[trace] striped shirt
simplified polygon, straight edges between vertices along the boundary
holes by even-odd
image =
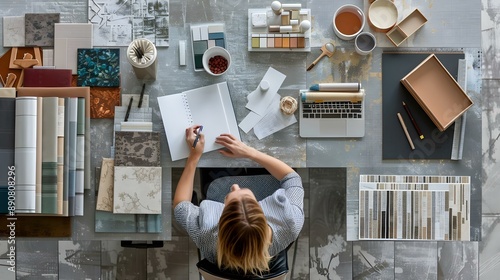
[[[280,182],[281,187],[272,194],[259,202],[267,219],[268,224],[271,228],[273,233],[272,238],[272,243],[269,249],[270,256],[273,256],[285,249],[291,243],[296,240],[302,228],[304,221],[303,201],[304,195],[304,191],[300,177],[297,173],[293,172],[286,175]],[[223,203],[207,200],[203,200],[199,207],[188,201],[182,201],[175,207],[174,211],[175,219],[187,232],[190,237],[201,251],[202,256],[213,263],[216,263],[216,248],[218,232],[218,222],[224,207]]]

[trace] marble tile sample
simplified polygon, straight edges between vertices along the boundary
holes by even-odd
[[[113,213],[146,214],[161,214],[161,201],[162,167],[143,167],[115,166],[114,181],[114,204]]]
[[[310,202],[309,207],[310,225],[311,230],[309,239],[310,265],[310,279],[340,279],[341,276],[345,279],[352,279],[352,242],[347,242],[346,235],[346,168],[309,168],[310,188]]]
[[[12,252],[10,250],[11,245],[9,243],[8,245],[8,240],[1,240],[0,243],[0,275],[2,275],[2,279],[7,280],[15,280],[16,278],[15,270],[13,271],[11,270],[16,268],[14,267],[13,267],[9,261],[10,257],[9,255],[12,255]],[[15,250],[13,253],[15,254]]]
[[[189,274],[189,244],[190,238],[187,236],[173,236],[171,240],[167,241],[163,241],[164,243],[163,247],[157,248],[147,248],[147,266],[151,268],[148,272],[148,279],[187,279],[187,275]]]
[[[120,49],[95,48],[91,49],[81,48],[77,50],[77,71],[78,77],[77,86],[120,87]]]
[[[500,264],[498,260],[500,249],[500,239],[497,237],[500,236],[500,215],[486,215],[482,216],[482,238],[480,243],[479,241],[479,255],[478,259],[480,260],[479,269],[479,275],[481,275],[481,279],[496,279],[500,273]]]
[[[98,192],[96,204],[96,210],[106,211],[113,212],[113,203],[114,181],[114,160],[111,158],[103,158],[102,161],[100,176],[98,187]]]
[[[437,241],[424,242],[418,241],[395,241],[394,246],[395,255],[394,256],[394,280],[406,280],[437,279]]]
[[[60,18],[60,13],[25,13],[25,46],[54,47],[54,25],[59,22]]]
[[[57,279],[58,271],[58,241],[50,239],[40,240],[22,240],[16,239],[16,269],[17,279]],[[21,276],[29,276],[31,277],[24,278]]]
[[[3,16],[3,47],[25,47],[25,20],[24,16]]]
[[[58,280],[84,279],[100,279],[101,273],[101,242],[93,240],[89,241],[62,240],[58,242],[59,260],[59,271]]]
[[[144,132],[120,131],[115,133],[115,166],[160,166],[160,155],[161,157],[159,132]]]
[[[353,275],[353,279],[390,279],[394,277],[394,242],[378,241],[358,241],[353,243],[353,261],[352,265]]]
[[[125,279],[130,280],[142,280],[147,279],[147,250],[138,249],[132,248],[122,247],[120,241],[101,241],[101,279],[104,280]]]
[[[479,242],[455,242],[439,241],[437,250],[438,264],[438,279],[471,279],[469,280],[479,279],[478,248]]]
[[[73,76],[77,74],[77,49],[92,48],[93,46],[93,28],[91,23],[56,23],[54,29],[55,29],[54,48],[54,65],[60,69],[71,69]]]

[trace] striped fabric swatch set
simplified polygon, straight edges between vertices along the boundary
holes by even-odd
[[[70,98],[24,96],[15,98],[15,151],[14,155],[16,170],[16,213],[37,213],[67,216],[83,215],[83,196],[85,181],[84,171],[85,167],[85,98],[74,97]]]
[[[360,175],[359,190],[359,240],[447,240],[470,241],[470,193],[471,189],[469,176],[418,176],[396,175]]]
[[[153,132],[152,119],[152,108],[148,107],[148,95],[144,95],[141,108],[138,107],[140,96],[135,94],[122,94],[121,106],[115,107],[114,135],[115,135],[111,153],[115,158],[103,158],[98,186],[99,190],[97,195],[95,232],[161,232],[161,201],[162,173],[160,155],[159,132]],[[127,113],[127,108],[132,98],[131,109],[126,122],[124,120]]]

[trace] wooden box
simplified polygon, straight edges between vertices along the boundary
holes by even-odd
[[[416,100],[431,119],[440,131],[444,131],[460,116],[473,105],[473,101],[468,96],[434,54],[431,54],[408,74],[400,80],[401,82]]]
[[[427,18],[416,8],[414,11],[404,18],[401,22],[397,24],[390,30],[385,34],[389,39],[395,46],[399,46],[402,43],[410,36],[423,26],[427,22]]]

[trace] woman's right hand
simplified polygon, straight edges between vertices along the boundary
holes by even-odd
[[[251,158],[256,151],[254,148],[248,146],[239,140],[234,136],[230,134],[222,134],[217,137],[215,143],[222,145],[227,149],[225,150],[220,150],[220,153],[225,156],[232,158]]]

